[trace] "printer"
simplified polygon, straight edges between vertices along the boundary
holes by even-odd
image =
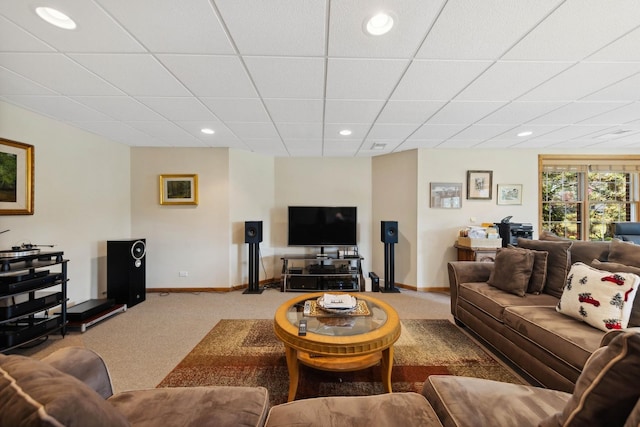
[[[499,234],[502,239],[502,247],[507,247],[509,244],[517,246],[517,239],[520,237],[528,239],[532,239],[533,233],[533,226],[529,223],[515,223],[511,222],[512,215],[502,219],[500,223],[493,223],[498,229]]]

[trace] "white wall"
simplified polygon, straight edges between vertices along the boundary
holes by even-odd
[[[274,186],[274,159],[250,152],[235,150],[230,150],[230,217],[232,233],[229,270],[233,285],[248,284],[248,245],[244,243],[244,235],[245,221],[263,221],[263,242],[259,244],[261,259],[259,267],[259,275],[260,281],[274,277],[279,270],[274,255],[271,242],[271,216],[274,206],[275,193]]]
[[[358,218],[358,242],[360,253],[364,258],[363,271],[370,271],[372,244],[370,231],[372,222],[371,203],[372,198],[371,187],[371,160],[367,158],[275,158],[275,206],[271,216],[271,240],[277,254],[298,253],[304,249],[287,247],[287,206],[294,205],[356,206]]]
[[[93,298],[103,297],[106,290],[106,240],[116,236],[121,237],[130,235],[130,180],[129,147],[96,136],[5,103],[0,102],[0,137],[33,145],[35,153],[34,198],[35,215],[22,215],[0,216],[0,231],[6,229],[12,230],[0,235],[0,249],[8,249],[13,245],[29,242],[36,244],[55,244],[54,250],[64,251],[64,258],[69,259],[68,270],[69,280],[68,295],[71,302],[77,303]]]
[[[229,190],[229,150],[222,148],[148,148],[139,147],[131,149],[132,225],[132,238],[147,238],[146,288],[229,288],[232,282],[229,273],[231,236]],[[160,174],[199,174],[199,205],[159,205],[159,178]],[[188,277],[179,277],[179,271],[187,271]]]

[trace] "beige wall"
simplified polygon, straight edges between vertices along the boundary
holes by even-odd
[[[64,251],[65,258],[69,259],[68,270],[69,279],[68,294],[70,301],[77,303],[93,298],[103,297],[106,290],[106,240],[130,235],[130,220],[131,204],[129,147],[115,143],[5,103],[0,102],[0,137],[33,145],[35,149],[35,211],[34,215],[0,216],[0,231],[8,228],[12,231],[0,235],[0,249],[8,249],[13,245],[29,242],[33,244],[55,244],[54,250]]]
[[[275,206],[271,216],[271,240],[277,255],[302,252],[303,248],[287,247],[287,206],[294,205],[356,206],[358,218],[358,239],[360,254],[364,256],[363,269],[366,273],[370,270],[372,244],[370,231],[372,222],[371,209],[371,160],[367,158],[275,158]]]
[[[132,228],[133,238],[147,238],[147,259],[146,280],[148,288],[189,288],[193,287],[228,288],[232,282],[229,272],[231,242],[229,180],[229,150],[222,148],[131,148]],[[160,174],[199,174],[199,205],[159,205],[159,178]],[[179,277],[179,271],[187,271],[188,277]]]

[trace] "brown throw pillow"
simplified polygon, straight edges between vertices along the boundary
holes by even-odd
[[[546,241],[518,238],[517,243],[518,248],[522,248],[548,252],[547,271],[547,276],[544,291],[549,294],[558,298],[561,298],[565,282],[569,269],[569,255],[568,251],[572,243],[571,241]]]
[[[640,338],[640,334],[635,332],[626,332],[614,338],[608,346],[597,349],[587,361],[582,372],[577,380],[573,394],[562,411],[542,421],[539,426],[543,427],[560,426],[619,426],[626,425],[625,421],[631,413],[640,396]]]
[[[502,290],[519,296],[524,297],[526,292],[533,267],[534,255],[532,252],[509,248],[500,248],[497,251],[493,270],[487,283],[490,285]]]
[[[567,241],[568,239],[564,237],[561,237],[551,232],[543,230],[539,234],[539,240],[552,241]]]
[[[628,273],[633,273],[640,276],[640,268],[611,262],[603,262],[594,258],[591,265],[595,268],[615,273],[621,272]],[[631,313],[629,320],[628,327],[636,327],[640,326],[640,297],[635,297]]]
[[[544,251],[539,251],[515,247],[509,244],[508,247],[524,251],[531,251],[534,255],[534,262],[531,277],[530,277],[526,293],[538,294],[542,292],[546,281],[547,269],[548,252]]]
[[[622,241],[618,239],[611,239],[608,261],[636,267],[640,267],[640,245]]]
[[[70,375],[64,373],[41,361],[18,355],[6,356],[0,354],[0,402],[10,402],[9,406],[0,409],[0,426],[58,426],[63,425],[68,427],[79,426],[128,426],[129,424],[125,417],[88,386]]]

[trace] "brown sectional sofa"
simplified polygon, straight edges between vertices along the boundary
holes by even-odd
[[[590,355],[619,331],[605,332],[556,311],[556,306],[561,296],[572,264],[580,262],[602,270],[640,273],[640,246],[614,239],[610,242],[569,241],[542,234],[541,240],[518,239],[518,247],[548,253],[544,288],[539,294],[527,293],[522,297],[487,283],[497,263],[489,262],[449,262],[448,267],[451,295],[451,311],[457,324],[465,327],[483,342],[496,351],[518,368],[531,382],[556,390],[571,392]],[[628,327],[640,327],[640,296],[635,301]]]

